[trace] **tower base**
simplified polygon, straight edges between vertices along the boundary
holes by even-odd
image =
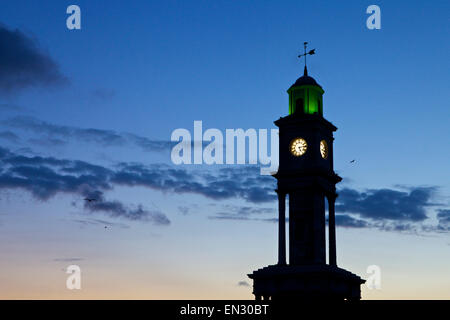
[[[259,269],[248,275],[249,278],[253,280],[253,292],[256,300],[263,300],[295,299],[308,300],[312,299],[345,300],[360,300],[361,296],[360,285],[366,282],[355,274],[338,267],[324,264],[325,265],[303,265],[299,266],[283,265],[275,265],[269,266]]]

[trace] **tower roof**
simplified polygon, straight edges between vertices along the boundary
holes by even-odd
[[[315,79],[309,76],[307,70],[306,65],[304,71],[304,72],[303,76],[302,76],[296,80],[296,82],[290,88],[295,87],[307,85],[312,85],[317,86],[322,89],[322,87],[317,83]]]

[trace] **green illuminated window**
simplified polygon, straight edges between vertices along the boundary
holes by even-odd
[[[317,113],[323,116],[323,112],[322,97],[323,91],[320,87],[311,85],[304,85],[302,86],[292,87],[288,90],[289,96],[289,114],[312,114]]]

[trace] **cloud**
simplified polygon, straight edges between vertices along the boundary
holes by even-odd
[[[97,190],[94,191],[83,192],[84,196],[89,199],[95,199],[92,201],[85,201],[84,206],[88,211],[93,212],[103,212],[107,214],[112,218],[121,217],[131,220],[150,221],[156,225],[169,225],[170,221],[164,214],[158,211],[151,211],[143,209],[142,205],[138,205],[137,208],[131,209],[127,207],[122,203],[116,200],[112,201],[109,201],[104,198],[103,192]]]
[[[236,284],[239,286],[246,287],[250,287],[250,284],[248,282],[244,281],[240,281]]]
[[[277,221],[279,220],[276,218],[261,218],[260,215],[269,214],[275,214],[275,209],[268,207],[245,206],[229,205],[223,205],[221,210],[214,215],[209,217],[210,219],[225,220],[260,220],[270,222],[274,219]]]
[[[37,145],[50,147],[54,148],[59,146],[63,146],[66,145],[66,141],[56,138],[46,137],[48,138],[34,138],[28,139],[28,142],[32,145]]]
[[[83,141],[95,143],[106,146],[122,145],[126,143],[126,139],[122,136],[114,131],[110,130],[93,129],[91,128],[83,129],[74,127],[58,125],[39,120],[29,116],[19,116],[8,120],[3,121],[3,124],[13,128],[23,129],[42,135],[46,135],[47,137],[64,139],[66,140],[72,138]]]
[[[145,210],[141,205],[131,208],[116,200],[111,201],[105,199],[103,192],[112,189],[113,185],[108,181],[113,172],[106,168],[81,161],[62,160],[51,157],[30,156],[32,157],[18,155],[0,146],[0,189],[19,189],[28,190],[36,199],[46,200],[60,193],[74,194],[95,199],[95,201],[84,203],[85,209],[90,212],[101,212],[111,217],[119,217],[131,220],[149,221],[157,225],[167,225],[171,222],[164,214],[158,211]]]
[[[278,223],[279,219],[277,218],[262,218],[258,219],[254,219],[256,220],[266,222],[274,223]],[[287,216],[285,220],[287,222],[289,222],[289,218]]]
[[[369,223],[363,220],[358,219],[354,218],[349,215],[341,215],[337,214],[335,217],[336,226],[348,228],[364,228],[369,226]]]
[[[237,216],[225,215],[217,214],[219,215],[210,216],[209,219],[218,220],[228,220],[241,221],[256,220],[245,216]]]
[[[202,170],[190,171],[180,167],[176,167],[165,165],[158,165],[146,166],[139,164],[122,163],[111,179],[112,183],[129,186],[141,186],[165,192],[169,192],[179,194],[198,194],[214,200],[220,200],[237,198],[245,200],[251,203],[259,203],[270,202],[276,199],[275,192],[275,179],[267,176],[261,176],[259,173],[259,168],[255,166],[244,166],[222,167],[216,170]]]
[[[373,189],[362,192],[353,189],[345,188],[339,191],[339,196],[336,202],[336,211],[342,213],[354,213],[358,214],[362,217],[377,220],[390,220],[413,221],[418,222],[427,219],[426,211],[426,207],[430,205],[430,201],[436,189],[435,187],[414,187],[407,191],[402,191],[390,189]]]
[[[0,147],[0,163],[3,168],[0,172],[0,188],[22,188],[32,193],[38,199],[45,200],[59,193],[77,193],[84,196],[84,192],[110,191],[114,185],[127,186],[139,186],[161,191],[179,194],[197,194],[216,200],[239,198],[252,203],[261,203],[273,201],[275,197],[275,179],[265,176],[260,176],[258,167],[239,166],[232,169],[227,167],[216,170],[202,170],[190,171],[183,168],[160,164],[146,166],[134,163],[120,163],[115,170],[81,161],[73,160],[57,159],[53,157],[29,156],[18,155]],[[111,208],[110,212],[114,212],[114,208],[118,208],[111,204],[105,205],[101,208]],[[100,209],[100,205],[93,208]]]
[[[90,218],[92,219],[77,219],[71,220],[74,222],[78,224],[82,227],[89,226],[100,226],[103,228],[106,226],[111,227],[115,227],[124,229],[128,229],[129,225],[122,223],[116,222],[112,222],[99,219],[94,219]]]
[[[118,146],[135,146],[145,152],[169,152],[179,141],[160,140],[152,139],[127,132],[119,132],[112,130],[108,130],[88,128],[81,128],[72,126],[58,125],[54,124],[29,116],[17,116],[1,121],[2,125],[18,130],[32,132],[35,136],[28,141],[34,143],[41,145],[54,145],[54,142],[60,145],[64,144],[72,140],[79,142],[92,143],[97,144],[103,147]],[[202,141],[201,147],[203,148],[210,144],[206,141]],[[196,148],[195,144],[192,140],[192,148]]]
[[[438,209],[437,218],[439,219],[439,223],[442,224],[450,224],[450,209]]]
[[[422,232],[449,231],[442,222],[439,226],[423,224],[429,217],[426,210],[431,206],[438,205],[431,201],[436,193],[437,187],[407,187],[401,186],[400,190],[383,188],[381,189],[372,189],[361,191],[345,188],[338,191],[339,195],[336,204],[336,212],[341,214],[336,214],[336,225],[349,228],[372,228],[385,231],[404,232],[411,232],[415,233]]]
[[[436,231],[436,226],[426,226],[419,223],[407,223],[387,221],[383,221],[381,222],[369,223],[369,227],[374,228],[376,228],[383,231],[387,231],[417,233],[420,231],[432,231],[432,232]]]
[[[16,143],[21,140],[20,139],[16,134],[10,131],[4,131],[0,132],[0,139],[6,140],[6,141],[14,143]]]
[[[15,104],[7,103],[0,103],[0,111],[9,112],[27,111],[26,109],[21,106]]]
[[[158,140],[152,140],[145,137],[139,136],[129,133],[125,133],[124,136],[126,138],[132,143],[139,147],[144,151],[164,151],[171,150],[172,148],[176,143],[177,142]]]
[[[438,223],[439,221],[438,227],[437,227],[439,231],[450,231],[450,209],[439,209],[438,208],[437,213]]]
[[[9,94],[18,92],[28,87],[61,85],[68,82],[67,78],[61,73],[58,64],[51,58],[49,54],[40,48],[35,40],[25,34],[18,29],[12,30],[0,24],[0,93]]]
[[[189,214],[190,208],[186,206],[178,206],[178,209],[181,214],[185,215]]]
[[[58,262],[75,262],[82,261],[85,259],[81,258],[57,258],[53,259],[53,261]]]
[[[169,219],[158,210],[147,210],[140,205],[130,206],[119,201],[106,199],[105,193],[117,186],[142,187],[173,194],[192,194],[215,200],[242,200],[248,203],[243,205],[214,203],[214,213],[208,218],[218,220],[229,220],[277,222],[275,186],[277,180],[268,176],[260,176],[257,166],[226,166],[211,168],[201,168],[174,166],[163,164],[119,163],[109,168],[82,161],[32,155],[21,155],[0,147],[0,189],[20,189],[28,191],[37,199],[46,200],[58,194],[65,193],[96,200],[89,202],[83,202],[83,209],[88,212],[105,214],[111,217],[121,217],[131,220],[149,221],[159,225],[166,225],[170,223]],[[449,231],[449,209],[440,209],[437,214],[439,227],[422,225],[428,217],[426,208],[431,207],[436,187],[411,187],[405,190],[384,189],[373,189],[362,191],[346,188],[340,190],[336,208],[336,226],[351,228],[374,228],[391,231]],[[190,207],[181,205],[177,209],[184,214],[190,213]]]
[[[11,128],[28,131],[40,136],[39,138],[33,138],[32,142],[36,142],[41,145],[47,145],[56,142],[61,145],[72,139],[78,142],[94,143],[104,147],[134,145],[146,152],[159,152],[171,150],[175,143],[170,141],[154,140],[128,133],[120,133],[113,130],[107,130],[88,128],[81,128],[69,126],[57,125],[50,123],[28,116],[18,116],[7,120],[2,121],[2,124]]]

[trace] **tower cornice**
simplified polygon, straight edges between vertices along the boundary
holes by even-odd
[[[274,121],[274,124],[279,127],[284,126],[291,126],[312,125],[315,123],[319,124],[334,132],[337,131],[337,127],[320,115],[318,114],[304,114],[300,115],[292,114],[287,116],[278,118],[280,119]]]

